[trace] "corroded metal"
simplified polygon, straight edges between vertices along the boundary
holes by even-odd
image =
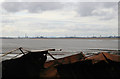
[[[69,56],[62,58],[50,61],[45,63],[44,66],[46,68],[50,67],[51,66],[55,66],[61,64],[67,64],[74,63],[80,61],[85,58],[85,56],[81,51],[81,53],[70,56]]]
[[[108,60],[110,60],[116,62],[120,62],[120,56],[119,55],[115,55],[103,52],[99,53],[98,55],[96,55],[86,58],[86,60],[92,60],[94,63],[100,61],[104,61],[108,62]]]
[[[85,56],[82,52],[78,54],[73,55],[62,58],[57,59],[52,56],[48,51],[55,51],[51,49],[51,50],[42,51],[36,52],[30,52],[17,59],[12,60],[3,62],[5,64],[9,64],[9,62],[18,63],[16,64],[11,64],[11,67],[7,66],[9,65],[2,65],[5,67],[3,68],[8,67],[10,70],[12,66],[12,68],[16,71],[17,69],[16,65],[17,66],[18,66],[20,72],[25,74],[19,74],[21,75],[18,76],[26,76],[27,73],[28,77],[31,77],[30,73],[31,75],[31,72],[34,77],[32,78],[35,79],[36,75],[37,74],[37,77],[40,79],[51,79],[49,78],[56,79],[64,79],[69,78],[76,79],[89,78],[94,79],[98,78],[98,77],[103,79],[106,78],[120,78],[120,56],[118,55],[113,55],[108,53],[102,52],[98,54],[88,57]],[[54,60],[48,61],[49,62],[44,62],[46,61],[47,54],[51,56]],[[23,72],[21,72],[27,69],[29,70],[25,73]],[[31,68],[32,70],[29,73],[29,71]],[[16,72],[15,72],[13,73],[17,75]],[[11,72],[13,71],[5,70]],[[19,68],[22,66],[23,68]],[[4,72],[4,76],[6,75]],[[24,68],[25,66],[27,68]],[[36,72],[37,70],[37,73]]]
[[[116,55],[109,54],[109,53],[102,52],[96,55],[92,55],[94,56],[88,57],[86,58],[82,53],[66,57],[58,59],[59,60],[53,60],[45,63],[44,65],[46,69],[43,71],[42,71],[40,75],[41,77],[46,79],[47,78],[63,79],[68,78],[76,79],[83,78],[90,78],[95,79],[99,77],[102,78],[119,78],[120,76],[119,77],[120,71],[120,56]]]
[[[45,63],[44,66],[46,69],[45,69],[40,73],[40,77],[45,78],[43,79],[50,78],[59,79],[60,77],[60,76],[56,68],[58,66],[62,64],[71,64],[76,62],[83,61],[81,60],[85,58],[85,56],[81,51],[81,53],[74,55],[62,58],[50,61]]]

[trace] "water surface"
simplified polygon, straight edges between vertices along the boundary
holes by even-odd
[[[14,49],[17,48],[22,47],[26,49],[35,50],[35,49],[40,50],[52,48],[59,49],[63,49],[65,51],[79,51],[83,49],[92,49],[97,48],[102,49],[100,48],[105,49],[118,49],[118,40],[116,39],[2,39],[2,51],[3,53]]]

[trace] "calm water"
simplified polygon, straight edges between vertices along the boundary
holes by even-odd
[[[118,40],[116,39],[3,39],[2,42],[2,51],[3,53],[14,49],[20,47],[21,47],[32,50],[36,49],[40,50],[41,49],[50,49],[48,48],[63,49],[65,51],[78,51],[82,49],[90,49],[90,48],[92,49],[97,48],[112,49],[118,49]]]

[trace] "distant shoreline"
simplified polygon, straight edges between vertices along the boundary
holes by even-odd
[[[119,41],[120,38],[0,38],[1,39],[118,39]]]

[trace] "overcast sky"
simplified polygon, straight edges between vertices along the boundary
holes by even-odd
[[[1,17],[2,15],[2,21],[0,22],[2,25],[2,36],[23,36],[26,34],[29,36],[94,36],[92,35],[97,36],[103,35],[102,36],[118,35],[118,3],[116,2],[3,2],[0,7],[0,8],[2,11],[0,14]]]

